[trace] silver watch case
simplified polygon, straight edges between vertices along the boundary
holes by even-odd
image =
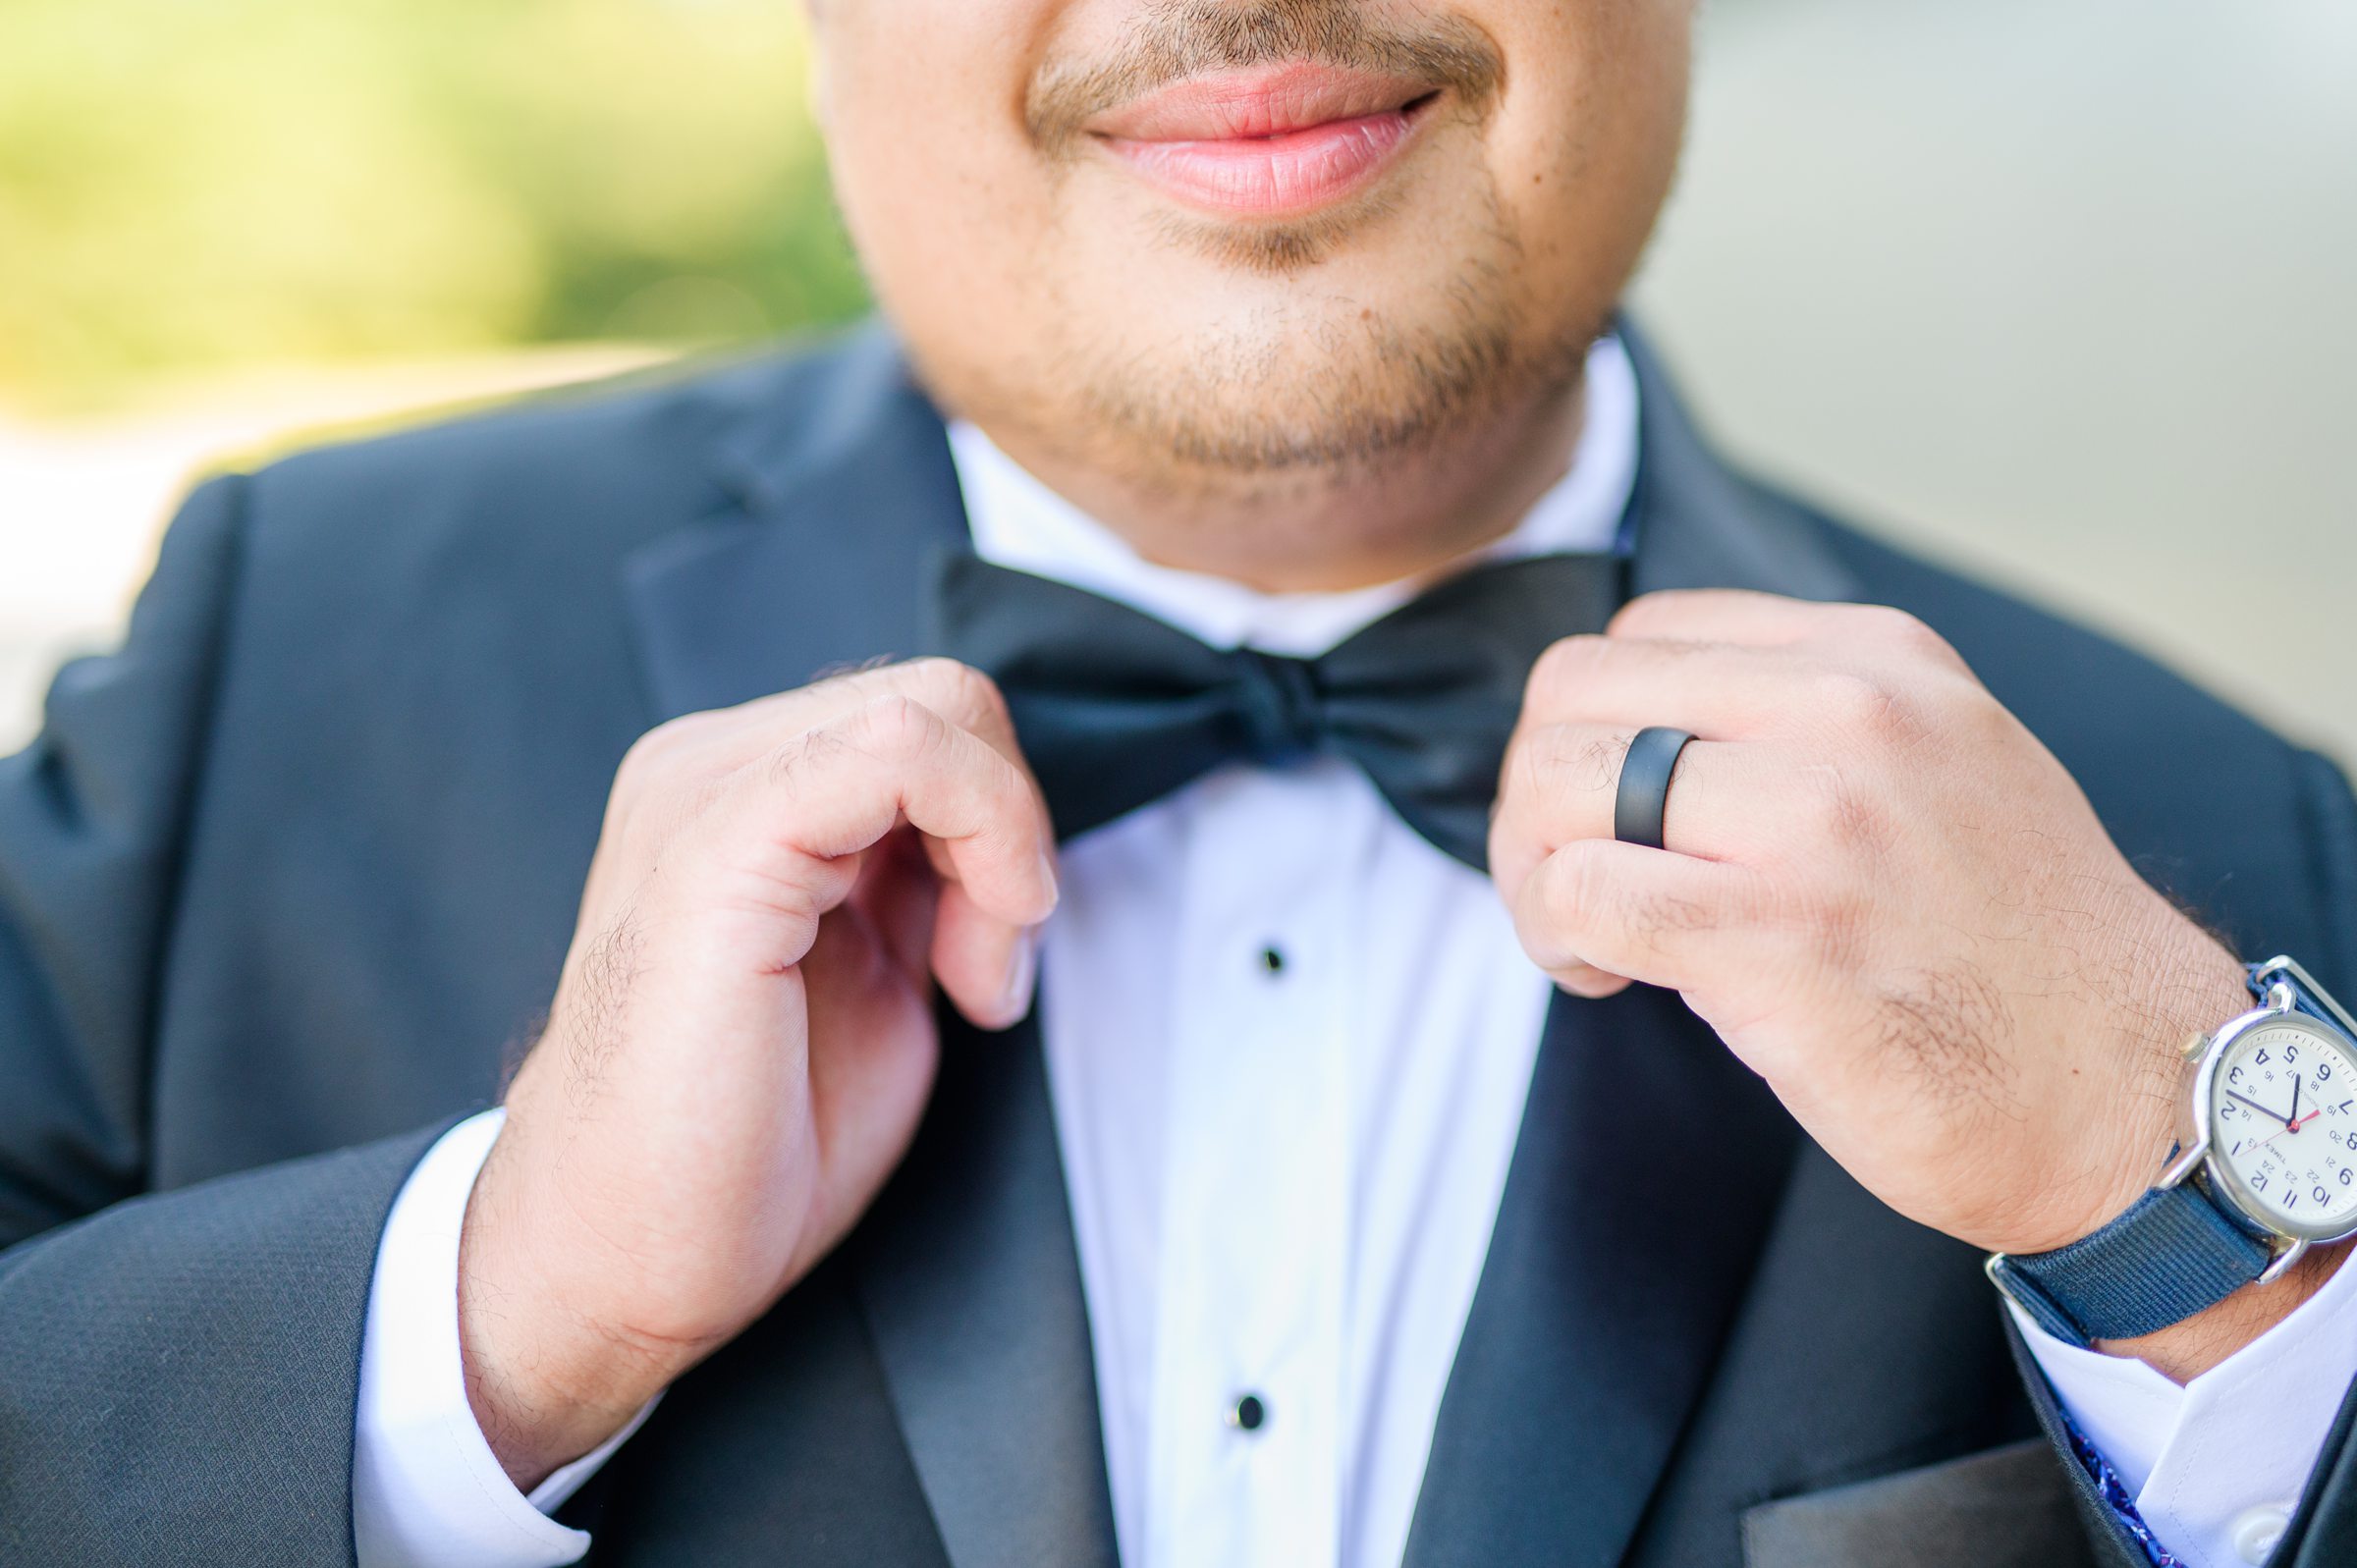
[[[2244,1187],[2239,1175],[2213,1153],[2211,1131],[2215,1085],[2220,1061],[2236,1040],[2256,1027],[2288,1023],[2303,1027],[2346,1053],[2357,1054],[2357,1021],[2290,957],[2277,955],[2253,970],[2253,987],[2265,987],[2262,1004],[2188,1042],[2184,1054],[2198,1062],[2192,1093],[2193,1133],[2156,1185],[2167,1189],[2198,1173],[2206,1189],[2277,1242],[2275,1256],[2258,1282],[2268,1284],[2287,1271],[2313,1244],[2335,1242],[2357,1233],[2357,1216],[2335,1223],[2307,1225],[2286,1221],[2268,1211]],[[2343,1039],[2333,1040],[2329,1026],[2297,1009],[2293,985],[2293,981],[2343,1029]]]

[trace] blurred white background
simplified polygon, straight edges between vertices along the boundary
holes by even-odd
[[[2119,632],[2297,733],[2357,762],[2357,665],[2349,643],[2357,579],[2357,3],[2340,0],[1719,0],[1709,11],[1686,174],[1639,291],[1640,305],[1723,441],[1757,466],[1888,532]]]
[[[1687,171],[1638,291],[1638,312],[1674,362],[1707,423],[1741,458],[1888,532],[2113,628],[2300,734],[2357,759],[2357,692],[2345,636],[2357,584],[2357,3],[2345,0],[1719,0],[1707,13]],[[30,735],[46,675],[63,656],[111,641],[175,498],[204,465],[315,430],[641,362],[646,350],[592,346],[362,369],[294,370],[166,385],[98,418],[0,414],[0,753]]]

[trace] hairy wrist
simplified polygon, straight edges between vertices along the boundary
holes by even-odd
[[[2247,1005],[2248,995],[2240,962],[2215,939],[2174,910],[2164,911],[2156,934],[2132,946],[2134,984],[2117,1004],[2119,1073],[2107,1113],[2096,1121],[2111,1131],[2086,1210],[2045,1245],[2057,1246],[2084,1237],[2118,1216],[2155,1185],[2192,1129],[2189,1121],[2194,1063],[2185,1053],[2187,1042],[2219,1026]]]
[[[460,1249],[459,1327],[467,1397],[477,1424],[510,1480],[527,1493],[557,1468],[594,1449],[624,1426],[695,1357],[676,1347],[637,1343],[578,1311],[563,1284],[538,1266],[533,1226],[505,1189],[496,1147],[468,1204]]]

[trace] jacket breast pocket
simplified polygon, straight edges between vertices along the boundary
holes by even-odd
[[[1740,1522],[1746,1568],[2093,1568],[2095,1560],[2079,1523],[2069,1479],[2053,1447],[2043,1439],[2032,1439],[1943,1463],[1769,1502],[1746,1510]]]

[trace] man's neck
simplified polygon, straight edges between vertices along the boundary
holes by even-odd
[[[1270,593],[1335,592],[1424,576],[1507,535],[1549,488],[1564,477],[1579,443],[1584,409],[1584,380],[1454,433],[1447,444],[1371,461],[1352,471],[1239,473],[1167,468],[1151,479],[1108,470],[1017,429],[982,428],[1019,465],[1156,565],[1214,575]]]

